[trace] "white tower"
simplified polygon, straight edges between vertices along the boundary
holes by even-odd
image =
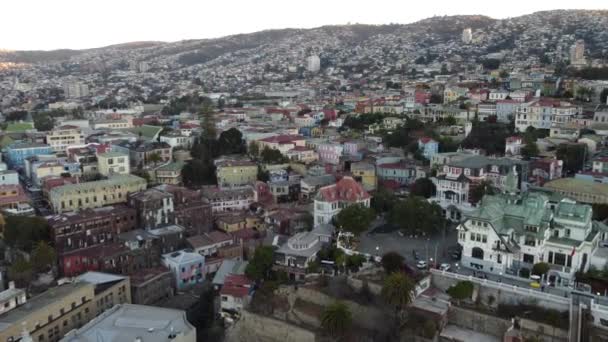
[[[315,55],[312,55],[307,58],[307,70],[310,72],[316,73],[317,72],[320,70],[320,60],[319,56]]]
[[[465,28],[462,33],[462,42],[466,44],[470,44],[472,41],[472,29],[470,28]]]

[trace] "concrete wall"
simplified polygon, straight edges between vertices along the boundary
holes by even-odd
[[[267,317],[262,316],[243,310],[240,320],[231,328],[227,331],[226,338],[226,342],[288,342],[315,341],[316,337],[314,332],[282,321]]]
[[[570,305],[570,298],[561,297],[544,292],[536,291],[532,289],[526,289],[506,284],[468,276],[459,275],[454,273],[432,270],[432,285],[444,291],[460,281],[468,280],[475,284],[482,301],[487,301],[488,297],[492,296],[495,298],[494,305],[501,303],[510,304],[529,303],[527,304],[542,303],[543,307],[562,311],[569,311]]]

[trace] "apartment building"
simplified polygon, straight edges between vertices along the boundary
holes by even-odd
[[[131,285],[131,290],[132,300],[134,304],[151,305],[161,301],[172,297],[174,293],[174,283],[172,274],[170,270],[163,266],[157,266],[159,267],[141,269],[134,273],[129,274]]]
[[[103,176],[108,177],[112,175],[126,174],[130,174],[130,164],[129,155],[125,153],[115,152],[105,152],[97,155],[98,172]]]
[[[146,189],[147,183],[145,179],[130,174],[128,175],[114,175],[108,179],[76,184],[71,184],[55,187],[49,191],[49,201],[55,213],[60,213],[79,209],[94,208],[126,202],[129,193],[140,191]]]
[[[77,277],[77,281],[86,282],[94,285],[94,294],[93,305],[94,315],[97,316],[119,304],[131,303],[131,297],[130,278],[127,276],[99,272],[89,271]]]
[[[84,145],[85,141],[85,138],[79,126],[66,125],[55,127],[55,128],[47,133],[46,138],[46,143],[52,148],[54,152],[66,152],[69,146],[80,145]]]
[[[94,285],[87,282],[74,282],[57,286],[29,299],[26,305],[21,305],[0,316],[0,341],[18,341],[24,328],[31,336],[33,341],[57,341],[70,331],[81,327],[95,316],[94,309]]]
[[[189,189],[184,187],[169,185],[160,185],[154,188],[172,194],[173,199],[175,223],[185,227],[187,236],[202,234],[211,231],[213,223],[212,211],[212,207],[209,201],[201,196],[201,191]]]
[[[116,205],[99,208],[88,209],[72,212],[68,212],[58,215],[47,217],[51,238],[57,251],[59,267],[61,274],[74,274],[75,262],[69,263],[79,251],[85,251],[92,247],[110,244],[117,241],[118,234],[133,230],[137,227],[136,214],[136,210],[125,205]]]
[[[256,193],[251,186],[239,189],[233,189],[221,190],[216,187],[210,187],[203,189],[203,197],[207,199],[211,204],[213,213],[228,211],[235,211],[249,209],[250,205],[254,203],[256,199]]]
[[[333,218],[344,208],[356,204],[360,204],[366,207],[370,207],[370,201],[371,197],[361,184],[357,183],[352,177],[344,177],[336,183],[319,189],[314,201],[314,226],[331,223]]]
[[[515,119],[515,126],[518,131],[523,132],[529,127],[537,129],[550,129],[552,124],[560,125],[570,122],[574,116],[582,111],[580,107],[565,101],[559,99],[547,98],[536,98],[531,101],[522,103],[518,107]]]
[[[147,230],[174,223],[174,207],[172,194],[154,188],[128,194],[128,202],[131,207],[136,209],[138,226]]]
[[[6,147],[3,154],[6,162],[11,169],[18,169],[24,167],[25,159],[32,156],[43,155],[50,155],[54,153],[52,147],[46,144],[35,143],[17,142],[19,143],[14,143]]]

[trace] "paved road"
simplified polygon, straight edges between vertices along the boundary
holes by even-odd
[[[420,237],[401,236],[397,231],[386,233],[372,233],[373,229],[386,223],[380,218],[372,223],[370,230],[360,236],[360,243],[357,249],[360,252],[380,256],[388,252],[395,251],[405,257],[407,263],[413,266],[416,261],[413,256],[413,251],[416,250],[422,260],[434,260],[439,259],[439,263],[453,263],[448,252],[448,247],[457,246],[457,233],[453,227],[448,228],[446,235],[440,234],[426,238]]]

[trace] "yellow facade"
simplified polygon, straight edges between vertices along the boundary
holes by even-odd
[[[130,280],[129,276],[124,278],[124,279],[115,283],[108,288],[102,291],[95,294],[94,302],[95,314],[98,315],[104,311],[109,309],[118,304],[131,303],[132,301],[131,297]]]
[[[68,211],[73,211],[78,209],[95,208],[113,204],[122,203],[127,201],[127,195],[132,192],[136,192],[146,189],[147,183],[145,179],[132,175],[118,175],[105,180],[60,186],[49,190],[49,201],[55,213],[60,213]]]
[[[29,332],[34,341],[57,341],[68,332],[82,326],[92,319],[95,315],[93,311],[94,285],[86,282],[77,282],[52,288],[41,294],[28,300],[28,302],[0,316],[0,341],[11,341],[20,338],[23,327]]]
[[[351,165],[351,172],[354,178],[358,180],[363,186],[367,191],[375,190],[377,186],[377,179],[375,167],[373,165],[365,163],[355,163]]]
[[[226,163],[222,165],[218,165],[216,173],[217,177],[218,185],[223,188],[229,188],[242,186],[250,184],[256,181],[258,169],[257,165],[253,163],[248,162],[246,163]]]

